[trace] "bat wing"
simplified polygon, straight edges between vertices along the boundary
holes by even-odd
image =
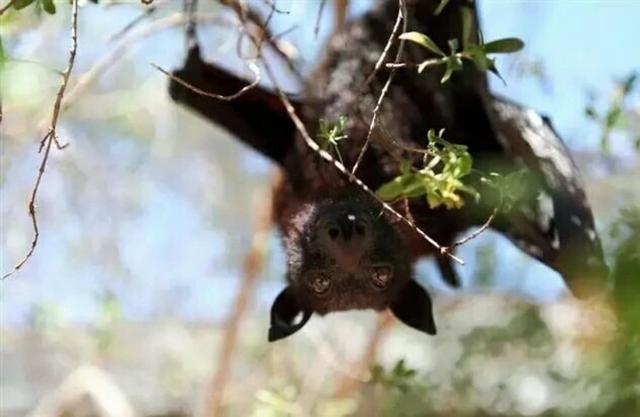
[[[564,278],[568,285],[577,296],[588,295],[605,284],[608,274],[599,239],[595,229],[592,211],[587,199],[581,176],[567,149],[548,119],[531,110],[501,98],[494,98],[488,106],[498,142],[507,158],[528,169],[536,180],[535,198],[531,198],[529,204],[518,208],[508,215],[508,220],[498,227],[519,246],[525,251],[558,271]]]

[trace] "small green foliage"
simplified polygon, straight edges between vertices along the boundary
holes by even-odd
[[[407,40],[418,44],[443,57],[447,56],[435,43],[433,40],[426,35],[418,32],[413,31],[401,34],[399,38],[403,40]]]
[[[254,411],[253,416],[265,416],[272,417],[298,415],[302,413],[301,406],[295,402],[296,398],[299,393],[295,386],[290,385],[271,390],[259,390],[256,394],[257,403]]]
[[[99,322],[96,329],[96,341],[99,352],[106,353],[113,347],[116,337],[116,325],[122,321],[122,307],[120,302],[114,294],[110,292],[105,292],[104,294],[100,295],[97,301],[100,308]]]
[[[19,10],[20,10],[28,6],[33,3],[34,3],[35,0],[15,0],[13,4],[14,9]]]
[[[503,38],[498,40],[492,41],[478,46],[483,49],[485,53],[514,53],[519,51],[524,48],[524,42],[517,38]]]
[[[498,192],[499,197],[498,204],[499,210],[503,212],[507,212],[513,209],[516,204],[523,199],[531,188],[528,184],[530,180],[530,175],[526,169],[523,169],[504,175],[493,172],[488,175],[481,178],[481,181]]]
[[[49,14],[55,14],[56,12],[56,7],[53,0],[41,0],[42,2],[42,6],[43,10]]]
[[[389,390],[397,390],[401,392],[406,392],[415,381],[416,371],[407,367],[404,362],[404,359],[400,359],[390,371],[385,370],[382,366],[376,364],[371,370],[370,384],[380,385]]]
[[[13,4],[13,8],[16,10],[20,10],[25,8],[33,4],[39,9],[43,10],[47,13],[52,15],[56,13],[56,7],[53,0],[16,0]]]
[[[411,198],[425,196],[430,207],[434,208],[444,206],[449,209],[462,207],[464,203],[460,193],[466,193],[478,199],[480,195],[474,188],[463,183],[461,179],[471,173],[472,158],[468,151],[466,146],[451,143],[442,138],[443,129],[437,134],[432,130],[428,131],[428,144],[424,154],[422,169],[416,169],[410,161],[406,160],[402,161],[400,168],[400,175],[380,187],[377,191],[378,196],[384,200],[391,201],[403,198]]]
[[[495,65],[495,59],[489,57],[488,54],[513,53],[519,51],[524,47],[524,42],[517,38],[504,38],[481,44],[474,44],[470,38],[471,26],[470,15],[467,13],[466,21],[463,14],[463,40],[462,38],[463,49],[459,51],[459,41],[451,38],[448,42],[450,54],[446,55],[431,38],[424,34],[417,32],[409,32],[401,35],[400,39],[407,40],[418,44],[441,57],[436,59],[429,59],[418,64],[418,72],[421,73],[428,67],[433,66],[445,65],[445,72],[441,80],[442,83],[447,82],[454,72],[461,70],[463,67],[463,60],[467,60],[473,62],[478,69],[482,71],[489,71],[493,73],[503,80]]]
[[[319,120],[319,128],[316,141],[323,150],[335,152],[341,163],[343,163],[340,153],[339,154],[338,142],[349,137],[345,134],[345,130],[347,119],[345,116],[340,116],[333,124],[323,119]]]
[[[7,57],[5,53],[2,41],[2,39],[0,36],[0,70],[1,70],[3,65],[7,59]]]
[[[596,110],[595,99],[593,96],[585,108],[585,116],[601,126],[600,148],[602,152],[607,153],[609,152],[611,134],[615,131],[623,131],[633,136],[632,142],[636,150],[640,151],[640,133],[637,128],[640,124],[637,114],[632,111],[633,105],[629,105],[627,102],[637,88],[637,83],[638,73],[632,72],[624,78],[616,82],[607,108],[600,111]]]

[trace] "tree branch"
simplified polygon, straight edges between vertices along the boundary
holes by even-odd
[[[71,45],[67,67],[63,74],[63,79],[56,96],[49,129],[43,138],[40,143],[39,154],[44,150],[38,173],[31,195],[28,205],[29,215],[31,219],[34,234],[30,247],[28,251],[21,261],[17,263],[11,271],[3,275],[0,279],[4,280],[16,272],[30,259],[34,252],[39,239],[39,230],[36,211],[36,202],[39,189],[48,161],[52,145],[55,143],[60,150],[67,145],[61,145],[58,139],[56,130],[61,108],[62,101],[75,60],[77,48],[77,44],[78,0],[72,0],[71,33]]]

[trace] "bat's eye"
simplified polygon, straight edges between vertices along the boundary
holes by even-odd
[[[329,277],[326,273],[320,272],[314,272],[310,274],[307,283],[311,290],[316,294],[321,295],[327,292],[331,285],[331,281]]]
[[[372,273],[371,275],[372,283],[376,288],[381,289],[385,289],[389,284],[393,276],[393,267],[387,264],[383,264],[381,265],[377,265],[372,268]]]

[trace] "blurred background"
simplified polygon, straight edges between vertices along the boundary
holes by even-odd
[[[167,94],[168,79],[149,63],[168,69],[180,67],[185,55],[181,1],[80,3],[78,52],[57,131],[65,150],[53,149],[38,197],[39,243],[33,256],[19,272],[0,283],[0,416],[352,416],[640,416],[640,355],[637,318],[640,307],[640,163],[640,89],[637,41],[640,37],[640,4],[634,0],[590,1],[478,0],[485,39],[520,37],[527,45],[521,53],[500,57],[497,64],[507,84],[491,76],[493,90],[548,114],[582,170],[607,256],[617,273],[635,281],[616,293],[625,300],[588,309],[569,298],[560,276],[517,251],[509,241],[489,231],[459,249],[464,287],[456,292],[445,286],[430,259],[420,263],[415,274],[433,293],[440,335],[429,338],[372,312],[350,312],[315,318],[296,336],[275,344],[267,344],[268,308],[284,283],[284,254],[276,231],[269,232],[265,261],[254,280],[246,280],[245,258],[251,247],[274,167],[265,159],[236,142],[229,134],[175,105]],[[8,272],[27,252],[33,235],[27,205],[41,158],[36,150],[48,124],[70,44],[70,5],[56,1],[57,14],[45,14],[40,1],[20,11],[10,9],[0,17],[2,48],[0,82],[3,115],[0,127],[1,272]],[[327,2],[316,37],[314,31],[320,0],[278,0],[277,7],[289,14],[276,14],[270,23],[305,75],[315,66],[332,26],[334,8]],[[216,2],[200,0],[198,36],[208,59],[249,78],[250,74],[236,55],[237,27],[231,13]],[[370,1],[349,1],[350,18],[366,12]],[[284,69],[280,75],[289,92],[298,92],[301,86]],[[249,2],[266,13],[265,1]],[[246,310],[236,301],[239,294],[248,302]]]

